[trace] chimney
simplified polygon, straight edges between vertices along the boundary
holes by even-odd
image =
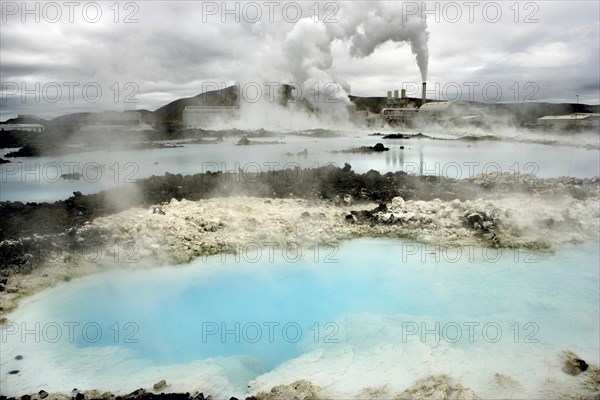
[[[392,98],[392,91],[388,91],[387,94],[387,98],[389,98],[387,99]]]
[[[394,90],[394,98],[398,98],[398,92],[399,94],[398,90]]]
[[[406,98],[406,89],[401,89],[401,98],[404,99]]]
[[[422,85],[422,104],[423,106],[426,102],[426,82],[423,82]]]

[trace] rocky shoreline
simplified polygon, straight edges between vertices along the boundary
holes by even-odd
[[[392,392],[386,387],[377,387],[365,388],[353,398],[374,400],[381,399],[406,400],[434,399],[473,400],[482,398],[471,389],[461,384],[460,380],[445,374],[428,376],[417,381],[411,386],[397,393]],[[569,350],[559,355],[563,373],[560,382],[547,381],[548,398],[566,398],[576,400],[600,400],[600,368],[596,365],[590,365]],[[151,389],[140,388],[130,393],[122,395],[94,390],[81,391],[74,388],[70,394],[60,393],[49,393],[42,389],[36,393],[23,395],[19,397],[8,397],[0,394],[0,400],[211,400],[216,399],[211,395],[206,395],[202,392],[186,393],[169,392],[167,381],[161,380]],[[236,400],[321,400],[332,398],[326,389],[317,386],[307,380],[303,379],[287,384],[277,385],[266,391],[260,391],[253,395],[242,398],[234,397],[218,397],[223,399]],[[511,398],[524,388],[519,380],[501,373],[495,373],[491,380],[501,393],[510,394]]]

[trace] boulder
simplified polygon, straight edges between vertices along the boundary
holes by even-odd
[[[300,380],[288,385],[281,385],[273,387],[270,392],[261,392],[252,397],[256,399],[261,400],[288,400],[292,399],[305,400],[315,400],[319,399],[318,392],[319,394],[319,388],[306,380]]]
[[[565,360],[564,365],[562,368],[564,372],[574,376],[578,375],[582,372],[584,372],[588,369],[589,365],[572,352],[568,351],[570,352],[565,352],[563,356]]]
[[[159,390],[163,389],[166,385],[166,380],[163,379],[153,385],[153,386],[155,390]]]
[[[374,146],[373,147],[373,151],[377,152],[381,152],[389,150],[389,148],[386,148],[382,143],[378,143]]]

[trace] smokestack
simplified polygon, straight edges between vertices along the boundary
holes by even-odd
[[[402,89],[401,92],[401,98],[404,99],[406,98],[406,89]]]
[[[423,106],[426,102],[426,82],[423,82],[422,85],[422,104]]]

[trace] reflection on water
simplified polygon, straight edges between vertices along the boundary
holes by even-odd
[[[513,174],[527,174],[534,173],[540,177],[556,177],[560,176],[593,177],[599,175],[598,150],[572,147],[501,141],[468,141],[420,139],[405,139],[385,140],[380,137],[369,137],[362,133],[338,138],[321,138],[289,136],[254,140],[255,144],[248,146],[236,146],[237,139],[211,144],[186,144],[182,147],[131,151],[97,151],[53,157],[14,159],[15,163],[0,165],[2,187],[0,200],[49,201],[68,198],[75,190],[86,194],[93,193],[154,175],[163,175],[167,172],[186,175],[212,171],[253,173],[295,167],[310,168],[332,163],[341,166],[348,162],[359,174],[374,168],[382,173],[401,170],[411,174],[419,173],[465,179],[481,173],[506,172]],[[331,151],[371,145],[381,141],[391,149],[387,152],[367,154],[333,153]],[[63,179],[60,175],[81,172],[81,179]],[[259,144],[261,140],[283,142],[279,144]]]

